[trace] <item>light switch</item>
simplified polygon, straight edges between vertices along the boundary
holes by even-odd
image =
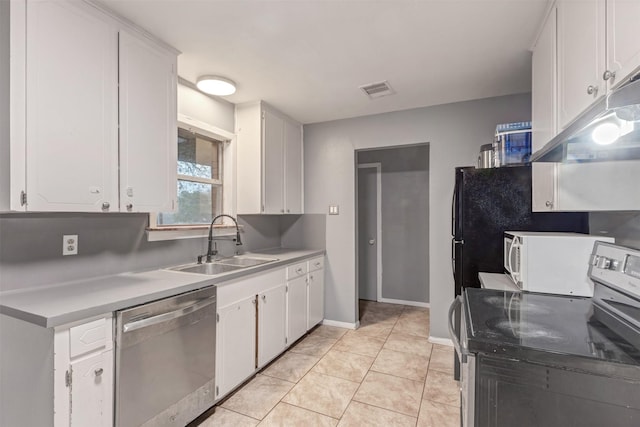
[[[337,205],[330,205],[329,208],[329,215],[339,215],[339,206]]]

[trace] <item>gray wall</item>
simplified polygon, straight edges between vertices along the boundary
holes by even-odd
[[[607,236],[616,238],[616,244],[626,246],[640,250],[640,212],[636,211],[630,212],[592,212],[589,216],[590,234]]]
[[[448,338],[446,314],[453,297],[453,282],[450,257],[450,207],[454,181],[454,166],[475,165],[480,145],[492,142],[497,123],[529,120],[531,116],[531,94],[520,94],[409,110],[337,121],[307,125],[304,129],[305,175],[305,213],[326,213],[330,204],[339,204],[341,215],[327,216],[326,233],[327,260],[326,265],[325,315],[327,319],[351,323],[356,322],[355,203],[355,150],[409,144],[430,143],[429,169],[430,177],[429,195],[430,217],[429,258],[424,260],[430,264],[429,276],[431,315],[431,336],[439,338]]]
[[[129,272],[143,271],[177,265],[195,261],[197,256],[206,252],[206,238],[197,238],[152,242],[148,242],[145,230],[148,220],[147,214],[46,214],[31,213],[27,214],[0,214],[0,291],[39,286],[66,281]],[[240,222],[244,227],[242,249],[247,251],[281,246],[278,216],[264,218],[259,221],[246,221],[240,218]],[[78,255],[62,256],[62,234],[78,234]],[[233,255],[236,248],[232,241],[220,241],[217,246],[222,255]]]
[[[280,217],[280,230],[282,247],[291,248],[300,248],[323,249],[326,247],[326,215],[322,214],[306,214],[304,215],[286,215]]]
[[[429,268],[428,264],[429,236],[429,146],[423,145],[389,149],[358,151],[357,163],[381,163],[381,197],[382,231],[381,241],[382,257],[382,298],[425,303],[429,303]]]

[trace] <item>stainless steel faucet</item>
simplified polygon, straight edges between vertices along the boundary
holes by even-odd
[[[217,248],[213,250],[213,240],[214,242],[213,231],[212,233],[214,222],[221,217],[227,217],[231,219],[234,223],[236,228],[236,236],[234,240],[236,241],[236,246],[242,245],[238,224],[236,219],[229,215],[225,214],[221,214],[214,217],[211,223],[209,228],[208,239],[208,246],[206,256],[206,263],[211,263],[213,256],[217,255]],[[198,263],[201,263],[202,256],[198,256]]]

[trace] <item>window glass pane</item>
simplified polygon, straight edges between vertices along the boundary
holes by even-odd
[[[222,192],[222,188],[211,184],[207,184],[182,180],[178,180],[177,188],[178,202],[178,208],[176,212],[170,213],[162,213],[158,215],[158,225],[167,225],[174,224],[178,225],[187,224],[209,224],[214,216],[221,212]]]
[[[220,142],[182,129],[178,130],[178,174],[210,179],[220,179],[219,146]]]

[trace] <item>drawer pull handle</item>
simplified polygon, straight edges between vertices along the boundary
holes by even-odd
[[[103,373],[103,368],[99,368],[94,371],[95,376],[98,377],[102,375]]]
[[[296,272],[300,274],[304,273],[303,272],[302,268],[298,268],[297,270],[296,268]]]
[[[315,265],[317,267],[318,267],[322,264],[320,262],[316,262]]]

